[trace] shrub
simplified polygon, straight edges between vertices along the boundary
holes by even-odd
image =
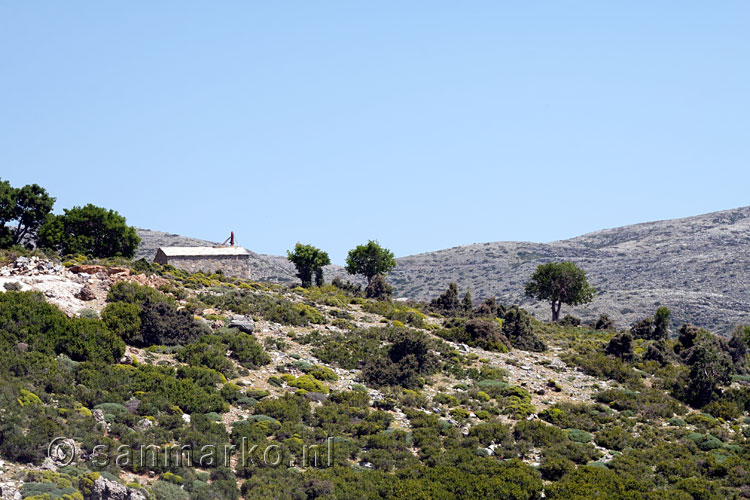
[[[578,318],[569,314],[568,314],[562,318],[559,323],[563,326],[573,327],[577,327],[581,325],[581,321],[580,318]]]
[[[312,324],[325,324],[325,318],[315,309],[305,304],[295,303],[287,299],[254,292],[248,289],[228,290],[221,294],[203,293],[199,295],[200,301],[208,305],[241,314],[246,315],[260,316],[269,321],[286,325],[305,326]]]
[[[468,313],[463,307],[459,297],[459,293],[457,283],[451,282],[448,287],[447,290],[431,301],[429,305],[430,310],[435,311],[446,316],[458,316]]]
[[[601,314],[594,325],[594,329],[599,331],[604,330],[615,330],[616,328],[613,320],[611,320],[607,314]]]
[[[612,338],[606,348],[606,352],[607,354],[621,359],[627,362],[633,360],[634,357],[632,341],[633,343],[633,336],[629,333],[625,332]]]
[[[570,417],[567,412],[559,408],[548,408],[539,413],[539,417],[543,420],[561,428],[569,427],[571,425],[571,421]]]
[[[630,436],[621,426],[613,426],[596,433],[595,440],[596,444],[607,449],[621,451],[628,445],[631,440]]]
[[[492,321],[480,319],[472,319],[467,321],[464,327],[468,335],[470,344],[489,350],[495,350],[501,352],[507,352],[510,346],[510,342],[501,331],[500,324],[496,321]]]
[[[517,441],[526,441],[537,447],[547,447],[565,440],[567,434],[562,430],[538,420],[522,420],[515,424],[513,432],[514,436]]]
[[[61,339],[59,351],[63,352],[75,361],[89,361],[101,363],[113,363],[120,360],[125,351],[125,344],[121,338],[108,330],[106,326],[101,320],[93,319],[73,318],[69,329]]]
[[[697,445],[700,450],[704,451],[708,451],[721,448],[723,447],[723,442],[716,437],[709,434],[694,433],[690,433],[687,437]]]
[[[338,377],[335,372],[335,371],[328,367],[320,365],[316,365],[305,371],[307,374],[318,380],[325,381],[337,381]]]
[[[156,500],[189,500],[189,496],[187,492],[181,489],[178,485],[163,481],[156,481],[151,488],[151,492],[154,496]]]
[[[428,375],[434,373],[438,367],[437,357],[430,350],[428,339],[424,334],[407,330],[396,330],[393,337],[393,343],[385,353],[381,351],[375,358],[368,361],[362,369],[362,376],[364,380],[376,386],[397,385],[407,388],[412,388],[422,386],[420,376]]]
[[[530,320],[530,316],[526,310],[514,305],[508,309],[504,314],[502,328],[503,332],[514,348],[528,351],[539,352],[546,350],[546,345],[533,331]]]
[[[393,293],[393,287],[387,283],[385,276],[381,274],[378,274],[374,276],[365,289],[365,297],[367,298],[379,300],[389,300]]]
[[[568,429],[567,434],[568,438],[572,441],[580,443],[587,443],[592,441],[592,435],[589,433],[579,429]]]
[[[102,311],[101,315],[102,319],[110,331],[114,333],[127,342],[135,338],[140,334],[141,326],[141,310],[140,306],[134,303],[120,302],[114,302],[108,304]]]
[[[208,332],[207,328],[197,323],[194,319],[192,314],[185,310],[179,310],[171,304],[164,302],[146,302],[142,307],[140,336],[133,339],[137,345],[145,346],[158,345],[170,345],[187,344],[197,339]]]
[[[310,375],[303,375],[299,377],[295,377],[288,375],[287,377],[283,377],[288,385],[310,392],[318,392],[326,394],[330,393],[330,389],[324,384]]]
[[[262,348],[253,335],[237,331],[234,333],[226,333],[221,336],[221,340],[232,352],[232,357],[239,361],[242,366],[251,369],[256,369],[271,362],[271,358]]]
[[[121,281],[114,284],[110,289],[107,295],[107,302],[124,302],[132,304],[136,304],[141,306],[149,302],[153,303],[164,302],[174,303],[174,299],[171,298],[157,290],[151,287],[132,282],[125,281]]]
[[[541,464],[539,469],[542,475],[543,479],[550,481],[558,481],[565,475],[574,471],[575,469],[575,464],[571,461],[565,458],[556,456],[552,456],[544,459]]]

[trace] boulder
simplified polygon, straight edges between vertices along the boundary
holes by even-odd
[[[229,324],[229,328],[236,328],[243,332],[248,333],[254,333],[254,323],[253,319],[249,316],[236,316],[231,320]]]
[[[87,284],[82,287],[77,296],[80,299],[84,301],[91,301],[96,299],[96,295],[93,289],[90,285]]]
[[[153,427],[153,423],[150,419],[143,418],[138,422],[137,427],[138,429],[142,431],[146,431]]]
[[[84,496],[84,500],[147,500],[143,493],[133,488],[128,487],[100,476],[93,483],[90,489]]]
[[[97,265],[75,265],[69,268],[72,273],[76,274],[80,274],[85,273],[85,274],[94,275],[101,272],[106,273],[107,269],[103,266]]]

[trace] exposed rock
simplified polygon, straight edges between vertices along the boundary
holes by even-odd
[[[318,392],[307,392],[306,394],[305,392],[305,397],[310,400],[316,402],[322,402],[328,399],[328,395]]]
[[[77,295],[78,298],[84,301],[91,301],[96,299],[96,295],[91,285],[87,284],[82,287],[82,289]]]
[[[84,500],[146,500],[146,497],[139,491],[133,488],[127,487],[116,482],[107,479],[103,477],[100,477],[94,481],[90,492],[84,495]]]
[[[107,273],[107,269],[103,266],[97,265],[75,265],[69,268],[70,272],[77,274],[83,274],[95,275],[99,273]]]
[[[181,417],[183,421],[187,424],[190,424],[191,422],[191,416],[188,414],[182,414]]]
[[[131,398],[131,399],[124,403],[125,408],[127,409],[130,414],[135,414],[137,411],[137,409],[140,404],[140,400],[136,398]]]
[[[22,494],[17,487],[9,483],[0,483],[0,499],[5,500],[22,500]]]
[[[253,333],[255,329],[255,325],[253,319],[249,316],[236,316],[230,321],[229,326],[231,328],[236,328],[243,332],[248,333]]]
[[[17,348],[18,352],[27,352],[28,348],[28,344],[23,342],[19,342],[18,344],[17,342]]]
[[[96,423],[99,424],[107,425],[107,424],[105,420],[103,411],[100,409],[94,409],[92,412],[92,416]]]
[[[149,419],[144,418],[139,421],[137,425],[137,428],[142,431],[146,431],[153,427],[153,422]]]

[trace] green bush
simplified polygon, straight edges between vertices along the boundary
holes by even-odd
[[[107,295],[107,302],[125,302],[131,304],[135,304],[142,306],[148,303],[168,302],[173,304],[175,301],[166,295],[151,287],[132,282],[125,281],[121,281],[114,284],[110,289]]]
[[[83,207],[74,207],[70,209],[65,209],[63,215],[48,215],[46,221],[39,229],[37,243],[40,247],[52,249],[64,255],[71,255],[75,254],[90,255],[98,258],[115,257],[122,257],[131,258],[134,254],[140,241],[134,228],[127,226],[125,218],[114,211],[89,204]]]
[[[201,325],[195,321],[192,314],[186,310],[179,310],[171,304],[164,302],[147,302],[142,306],[141,319],[141,329],[140,338],[135,339],[138,345],[146,346],[157,345],[183,345],[192,342],[208,332],[207,328]]]
[[[591,442],[593,438],[591,434],[585,431],[578,429],[567,429],[567,435],[570,440],[574,442],[581,443],[587,443]]]
[[[392,339],[393,343],[385,353],[381,350],[374,358],[367,361],[362,370],[362,377],[368,383],[380,387],[390,385],[398,385],[405,388],[415,388],[422,385],[421,377],[434,373],[439,366],[437,358],[431,351],[427,337],[421,333],[413,331],[398,329]]]
[[[708,451],[721,448],[723,447],[723,442],[716,437],[709,434],[694,433],[690,433],[687,437],[697,445],[700,450],[704,451]]]
[[[189,500],[189,496],[187,492],[181,489],[180,486],[164,481],[156,481],[151,487],[151,492],[154,496],[156,500]]]
[[[140,306],[134,303],[120,302],[114,302],[108,304],[102,311],[101,318],[110,330],[127,342],[136,337],[140,334],[141,326],[141,310]]]

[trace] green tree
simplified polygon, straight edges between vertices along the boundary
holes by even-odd
[[[457,285],[455,282],[450,282],[446,291],[431,301],[430,306],[433,309],[441,313],[448,315],[456,315],[460,312],[461,304],[459,298],[459,293]]]
[[[65,210],[63,215],[48,215],[46,221],[39,230],[39,245],[48,248],[53,249],[64,255],[75,254],[91,255],[98,258],[115,257],[132,258],[141,240],[134,229],[126,224],[126,219],[115,211],[88,204],[83,207],[75,207]]]
[[[293,251],[287,251],[287,259],[294,264],[297,270],[297,276],[301,279],[303,287],[308,288],[312,285],[314,275],[315,281],[316,286],[323,286],[323,267],[330,264],[330,259],[328,253],[310,245],[305,245],[297,242]]]
[[[54,204],[55,198],[51,197],[45,189],[36,184],[27,185],[21,188],[14,188],[6,181],[0,181],[0,248],[5,248],[22,243],[25,238],[36,236],[38,228],[44,223]]]
[[[396,265],[394,254],[390,251],[382,247],[375,241],[370,240],[367,244],[360,245],[350,251],[346,260],[346,269],[349,274],[359,274],[365,276],[369,284],[375,275],[382,274],[386,274],[392,270]]]
[[[731,381],[732,367],[731,360],[727,354],[722,351],[717,343],[707,337],[692,349],[686,362],[691,368],[689,373],[683,381],[686,402],[696,407],[702,407],[709,403],[720,393],[719,386],[726,385]]]
[[[669,332],[669,327],[671,320],[671,312],[667,307],[662,306],[657,309],[654,318],[654,340],[667,340]]]
[[[525,286],[525,295],[541,300],[549,301],[551,305],[553,323],[558,321],[562,303],[569,305],[576,305],[588,303],[593,299],[595,291],[588,283],[584,271],[571,262],[565,261],[563,262],[552,262],[540,265],[532,275],[529,282]]]
[[[470,291],[466,291],[461,304],[464,313],[468,315],[469,314],[470,314],[473,309],[473,302],[472,297]]]

